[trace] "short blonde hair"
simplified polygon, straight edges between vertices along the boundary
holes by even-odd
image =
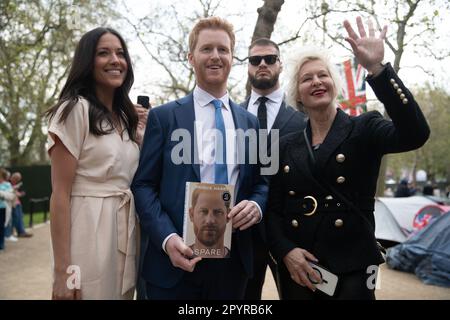
[[[287,63],[288,77],[288,83],[286,93],[286,98],[289,105],[294,106],[301,111],[305,111],[303,105],[298,98],[299,76],[299,72],[301,68],[306,62],[318,60],[322,61],[325,65],[330,74],[330,76],[334,83],[335,87],[333,101],[336,105],[338,96],[341,91],[342,85],[341,79],[335,65],[331,61],[329,52],[321,48],[314,48],[309,48],[298,51],[291,56]]]
[[[189,52],[193,53],[197,44],[198,40],[198,36],[200,32],[205,29],[209,29],[222,30],[226,32],[230,38],[231,48],[231,52],[234,53],[235,41],[235,36],[233,28],[233,25],[224,19],[219,17],[210,17],[204,18],[199,20],[195,25],[191,31],[189,35]]]

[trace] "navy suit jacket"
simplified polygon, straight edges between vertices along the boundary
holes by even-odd
[[[168,255],[162,250],[162,243],[169,234],[174,233],[182,236],[185,192],[186,182],[200,182],[200,165],[194,163],[194,127],[195,115],[193,97],[192,93],[183,98],[155,108],[150,111],[138,168],[131,187],[133,194],[142,232],[146,234],[150,240],[146,251],[140,253],[143,260],[142,277],[152,285],[164,288],[171,288],[179,282],[183,275],[184,271],[173,266]],[[236,204],[245,199],[256,201],[264,213],[268,191],[268,184],[266,179],[260,175],[260,166],[259,161],[255,164],[239,164],[239,174],[237,184]],[[252,228],[242,231],[236,231],[233,237],[234,248],[238,249],[241,261],[248,276],[252,276],[253,270],[253,253],[251,233]],[[172,133],[177,129],[184,129],[190,133],[191,151],[191,159],[190,163],[175,164],[171,158],[172,149],[180,142],[171,140]],[[230,105],[236,129],[259,129],[257,118],[230,100]],[[249,145],[245,145],[246,160],[248,158]]]

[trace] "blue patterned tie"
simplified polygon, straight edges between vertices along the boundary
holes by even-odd
[[[222,101],[216,99],[211,102],[215,108],[215,116],[216,130],[221,132],[222,138],[220,135],[216,135],[215,150],[215,155],[216,159],[214,169],[215,167],[215,183],[222,184],[228,184],[228,179],[226,159],[226,137],[224,121],[221,109],[222,109]],[[222,150],[222,157],[220,157],[220,150]]]

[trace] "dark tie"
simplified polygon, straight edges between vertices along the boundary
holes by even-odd
[[[259,105],[257,115],[260,124],[260,128],[263,129],[267,129],[267,112],[266,101],[270,100],[266,97],[262,96],[259,99],[258,97]]]
[[[226,135],[224,121],[222,113],[222,101],[216,99],[211,102],[215,108],[215,113],[216,133],[221,131],[221,137],[217,134],[215,141],[215,178],[215,183],[220,184],[228,184],[228,179],[226,159]],[[222,156],[219,155],[222,154]]]

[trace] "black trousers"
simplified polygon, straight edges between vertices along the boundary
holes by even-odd
[[[173,288],[161,288],[146,282],[146,294],[148,299],[153,300],[243,300],[248,277],[240,259],[238,249],[232,243],[231,256],[227,258],[220,259],[206,258],[198,262],[193,272],[186,272],[180,281]]]
[[[283,300],[375,300],[375,290],[368,287],[367,283],[368,279],[371,275],[366,272],[366,270],[361,270],[343,274],[338,274],[338,282],[334,296],[331,297],[318,290],[314,292],[309,289],[310,288],[300,286],[292,280],[288,271],[284,264],[278,263],[280,297]]]
[[[244,298],[246,300],[261,300],[262,292],[263,287],[265,279],[267,266],[269,265],[276,284],[278,289],[278,286],[276,272],[276,265],[270,256],[268,248],[265,242],[262,238],[258,228],[254,228],[252,231],[253,252],[254,256],[253,273],[253,277],[249,279],[247,285]]]

